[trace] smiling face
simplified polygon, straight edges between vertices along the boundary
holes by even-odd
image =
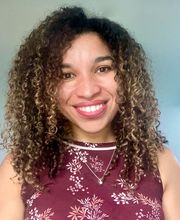
[[[111,126],[112,121],[118,110],[118,106],[116,102],[116,96],[117,84],[114,79],[116,72],[114,68],[113,59],[109,50],[105,43],[101,40],[97,34],[93,33],[86,33],[79,36],[73,41],[71,46],[64,55],[62,65],[62,80],[59,84],[57,90],[57,99],[59,104],[59,108],[62,114],[69,120],[72,131],[72,138],[82,141],[98,142],[109,141],[115,141]]]

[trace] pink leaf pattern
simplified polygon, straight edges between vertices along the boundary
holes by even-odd
[[[99,160],[98,156],[94,157],[89,156],[91,157],[89,157],[90,163],[91,168],[95,171],[93,172],[103,172],[104,171],[103,168],[103,164],[104,164],[102,160]]]
[[[54,215],[54,211],[53,213],[51,208],[48,208],[41,213],[39,211],[37,208],[38,207],[33,207],[35,208],[31,208],[29,211],[29,217],[25,218],[25,220],[51,220],[51,218],[50,217]],[[34,200],[36,200],[40,195],[40,193],[38,192],[36,193],[34,193],[28,201],[27,199],[27,205],[28,203],[30,208],[33,204]]]
[[[92,147],[91,150],[86,149],[74,148],[69,147],[67,150],[67,163],[63,166],[62,175],[57,176],[57,181],[53,182],[48,185],[50,191],[47,191],[48,195],[46,197],[46,190],[42,196],[39,192],[34,193],[31,197],[28,195],[26,198],[26,207],[27,205],[25,220],[51,220],[58,219],[81,220],[95,220],[118,219],[118,214],[120,210],[121,219],[146,220],[164,220],[161,203],[162,187],[161,179],[157,176],[152,177],[147,174],[142,174],[146,181],[142,180],[140,187],[134,184],[129,184],[122,178],[116,179],[119,174],[121,167],[113,170],[105,179],[104,183],[100,185],[97,184],[97,180],[90,170],[92,170],[99,178],[105,171],[105,166],[108,162],[108,152],[93,151],[92,148],[96,148],[96,144],[88,144],[84,146]],[[150,178],[150,184],[154,183],[155,187],[150,188],[150,193],[148,186],[146,192],[146,184]],[[38,207],[42,207],[45,203],[45,208],[41,209]],[[133,218],[128,218],[127,216],[131,216]],[[153,195],[151,198],[151,190]],[[156,192],[158,193],[156,197]]]
[[[125,192],[117,193],[119,194],[113,193],[112,192],[111,198],[112,196],[114,203],[115,201],[117,205],[121,204],[123,205],[127,205],[132,203],[135,204],[141,204],[150,206],[152,211],[151,212],[144,213],[144,210],[142,209],[139,210],[139,212],[136,212],[136,220],[140,220],[138,219],[145,220],[160,220],[160,213],[161,205],[157,202],[156,198],[155,200],[153,200],[146,196],[140,193],[137,193],[136,196],[133,190],[132,189],[136,186],[130,185],[128,185],[124,180],[120,179],[119,178],[118,183],[123,189],[124,187]]]
[[[68,186],[67,191],[71,191],[73,195],[74,195],[81,190],[82,191],[84,191],[88,189],[88,187],[85,188],[83,185],[83,180],[85,179],[81,176],[78,176],[79,173],[79,175],[81,174],[81,170],[83,165],[83,163],[87,162],[87,158],[88,154],[86,151],[83,152],[78,149],[74,148],[76,149],[70,149],[69,152],[70,155],[74,156],[72,160],[66,165],[67,169],[71,174],[69,178],[69,181],[73,184]]]
[[[92,199],[91,199],[88,197],[84,199],[78,200],[78,202],[82,205],[77,207],[78,206],[71,207],[71,211],[68,216],[71,220],[86,220],[84,219],[93,220],[103,220],[108,217],[109,217],[107,214],[103,213],[102,212],[100,209],[103,203],[103,200],[98,198],[97,196],[93,195]]]

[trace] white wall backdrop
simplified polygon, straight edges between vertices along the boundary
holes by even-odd
[[[109,1],[101,0],[45,0],[0,0],[0,130],[3,130],[4,116],[4,106],[6,98],[7,86],[7,74],[14,56],[17,51],[19,46],[24,38],[40,20],[42,20],[47,14],[61,6],[68,5],[79,5],[98,15],[106,16],[120,23],[127,28],[130,32],[143,46],[152,63],[156,93],[159,100],[159,104],[161,112],[161,130],[167,137],[169,141],[169,146],[180,161],[180,60],[180,1],[178,0],[122,0],[113,0]],[[1,161],[5,153],[3,150],[0,150],[0,159]]]

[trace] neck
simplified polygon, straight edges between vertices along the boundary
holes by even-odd
[[[116,140],[116,139],[112,131],[109,131],[109,130],[105,132],[103,131],[104,132],[88,133],[84,132],[80,131],[82,132],[77,132],[77,131],[76,129],[73,133],[72,137],[70,137],[71,139],[82,142],[96,143],[100,143],[115,142]]]

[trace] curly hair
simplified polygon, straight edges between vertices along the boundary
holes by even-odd
[[[115,79],[119,85],[118,98],[119,111],[113,122],[113,128],[117,141],[117,152],[112,164],[115,164],[119,155],[123,155],[125,165],[122,174],[127,181],[133,176],[136,182],[140,181],[141,171],[146,170],[153,172],[157,172],[157,151],[163,149],[163,143],[166,141],[158,129],[159,121],[159,111],[157,107],[157,101],[155,97],[147,64],[147,59],[141,45],[137,43],[123,27],[109,19],[87,16],[82,8],[76,7],[64,7],[54,12],[43,21],[30,34],[21,46],[16,56],[12,67],[9,73],[9,85],[8,100],[6,106],[6,128],[4,134],[4,141],[7,147],[11,151],[13,158],[13,167],[22,180],[31,184],[38,189],[41,185],[40,180],[40,174],[45,168],[50,178],[55,177],[62,164],[64,152],[64,146],[61,141],[69,131],[67,119],[59,112],[55,95],[57,85],[61,80],[61,66],[63,54],[70,48],[73,40],[80,34],[91,32],[95,32],[103,40],[110,50],[115,61],[117,72]]]

